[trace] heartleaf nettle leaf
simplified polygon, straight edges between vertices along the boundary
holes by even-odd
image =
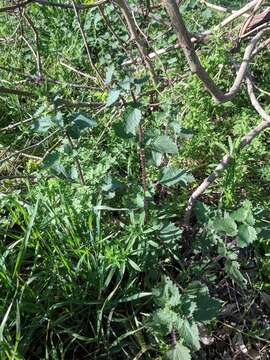
[[[192,283],[188,286],[187,291],[188,297],[194,300],[197,305],[194,311],[193,315],[195,320],[199,322],[208,322],[218,315],[222,302],[220,300],[210,297],[208,288],[204,285],[197,281]]]
[[[127,119],[126,126],[126,132],[127,134],[131,134],[136,135],[136,131],[139,125],[140,121],[142,117],[141,111],[138,109],[134,109],[129,115]]]
[[[57,126],[62,127],[64,126],[63,114],[61,112],[57,112],[56,116],[53,118],[52,119],[52,120]]]
[[[182,169],[179,169],[171,167],[165,167],[167,168],[163,168],[161,173],[162,175],[160,182],[164,185],[169,187],[174,185],[178,183],[183,186],[185,186],[189,183],[193,181],[194,181],[194,177],[186,171]]]
[[[107,100],[106,106],[108,107],[115,103],[118,99],[120,95],[120,90],[118,89],[112,89],[109,93]]]
[[[230,216],[236,221],[242,223],[248,223],[249,225],[253,225],[255,224],[255,220],[252,213],[252,205],[250,201],[247,200],[243,203],[242,207],[232,212]]]
[[[193,322],[188,321],[190,320],[184,320],[183,323],[180,333],[184,340],[185,345],[195,350],[196,351],[200,349],[199,334],[198,328],[196,324]]]
[[[46,169],[54,165],[58,160],[60,156],[61,155],[57,152],[53,152],[47,155],[46,156],[43,160],[43,167]]]
[[[73,124],[81,131],[87,128],[96,126],[97,125],[96,121],[92,119],[89,115],[83,113],[79,113],[74,117],[73,122]]]
[[[80,136],[82,131],[88,128],[89,128],[93,127],[97,125],[96,121],[89,116],[88,114],[84,113],[74,113],[70,118],[71,122],[71,126],[67,129],[68,134],[74,139],[78,139]]]
[[[115,69],[114,65],[110,65],[107,69],[105,82],[107,85],[111,83],[112,77]]]
[[[232,279],[241,287],[245,287],[246,283],[246,280],[242,274],[239,269],[240,267],[239,263],[236,261],[228,259],[225,264],[225,270]]]
[[[47,132],[54,124],[53,123],[51,116],[44,116],[35,121],[34,126],[33,124],[33,129],[38,132],[43,133]]]
[[[225,214],[223,218],[220,217],[215,219],[213,225],[215,230],[220,233],[224,233],[227,235],[232,237],[237,235],[237,225],[233,219],[227,214]]]
[[[163,155],[159,152],[155,151],[151,151],[152,157],[153,160],[156,166],[159,167],[162,163]]]
[[[174,307],[180,304],[180,295],[179,290],[175,284],[167,277],[164,277],[162,282],[158,287],[153,289],[154,301],[160,306],[166,306],[166,303],[167,304]]]
[[[172,349],[165,354],[165,359],[168,360],[191,360],[190,350],[181,343],[179,341]]]
[[[255,228],[251,226],[244,224],[243,224],[239,226],[238,230],[239,246],[242,247],[246,247],[257,239],[257,234]]]
[[[161,153],[165,153],[176,154],[178,153],[178,149],[177,145],[173,142],[173,140],[166,135],[162,135],[162,136],[157,137],[152,144],[152,145],[154,149],[155,150]]]

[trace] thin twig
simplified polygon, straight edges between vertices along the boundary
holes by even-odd
[[[148,56],[148,53],[146,43],[144,37],[140,36],[130,8],[128,3],[127,0],[115,0],[115,3],[118,5],[122,12],[126,21],[130,35],[131,36],[130,40],[135,42],[141,56],[143,62],[147,68],[155,85],[158,83],[156,74],[153,66]]]
[[[98,80],[99,85],[101,85],[103,89],[104,87],[104,81],[99,71],[93,61],[91,56],[91,52],[87,39],[85,32],[82,25],[78,9],[77,9],[75,4],[73,0],[72,1],[73,8],[76,16],[76,17],[80,32],[83,39],[84,44],[87,54],[89,62],[93,70],[96,74],[99,81]]]
[[[29,16],[27,15],[25,11],[23,12],[23,16],[26,20],[33,32],[35,37],[36,47],[36,51],[34,51],[34,55],[36,59],[38,76],[41,77],[42,77],[42,65],[41,58],[40,54],[39,49],[40,44],[38,31],[37,31],[33,22]]]
[[[14,157],[14,156],[19,155],[23,153],[28,150],[32,149],[42,144],[51,138],[55,135],[61,130],[59,129],[58,129],[40,141],[32,145],[26,147],[20,150],[18,150],[4,158],[5,159],[0,160],[0,166],[5,162],[9,160]]]
[[[71,10],[73,9],[73,5],[61,3],[56,3],[46,0],[28,0],[26,1],[17,3],[16,5],[13,5],[0,8],[0,12],[2,12],[13,11],[17,9],[24,8],[29,5],[33,3],[36,3],[40,5],[52,7],[57,7],[61,9],[67,9]],[[94,3],[90,4],[75,4],[76,9],[81,10],[85,10],[93,8],[98,6],[107,2],[107,0],[99,0]]]
[[[6,94],[4,93],[9,94],[13,94],[15,95],[28,97],[35,98],[35,95],[29,92],[17,89],[13,89],[0,86],[0,95],[1,93]]]

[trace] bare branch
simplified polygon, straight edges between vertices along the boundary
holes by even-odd
[[[12,89],[0,86],[0,94],[2,93],[18,95],[18,96],[22,96],[34,98],[36,97],[31,93],[26,91],[24,91],[17,89]]]
[[[202,1],[200,2],[211,9],[221,12],[225,13],[229,13],[233,14],[237,13],[237,11],[229,9],[225,7],[218,5],[210,3],[204,0],[200,0]],[[249,15],[244,13],[245,14],[241,14],[240,16],[249,17]]]
[[[250,59],[257,43],[266,32],[270,30],[269,28],[260,31],[251,41],[246,50],[233,85],[227,93],[222,92],[210,77],[203,67],[196,53],[178,7],[175,0],[163,0],[166,8],[177,34],[178,40],[181,47],[192,72],[195,73],[202,82],[207,90],[212,96],[216,103],[220,103],[225,102],[233,98],[239,90],[246,73]]]
[[[89,62],[93,70],[96,74],[99,81],[99,83],[103,88],[104,86],[104,82],[102,77],[99,71],[93,61],[91,55],[91,51],[89,45],[87,41],[87,38],[81,22],[78,10],[73,0],[72,1],[73,8],[77,19],[77,21],[84,44],[87,54]]]
[[[266,113],[259,103],[255,95],[252,83],[249,77],[247,77],[246,80],[249,95],[251,103],[254,108],[263,119],[259,124],[245,135],[241,140],[238,150],[242,149],[248,145],[264,130],[270,126],[270,115]],[[214,172],[210,174],[192,194],[188,200],[188,204],[185,211],[185,217],[184,222],[186,226],[189,226],[191,214],[195,203],[197,201],[198,197],[202,195],[213,182],[219,177],[221,172],[228,166],[232,158],[232,155],[226,153],[221,162],[217,166]]]
[[[37,31],[33,22],[29,16],[27,15],[25,11],[23,12],[23,16],[26,20],[33,32],[35,37],[36,46],[36,50],[35,52],[27,41],[28,45],[33,52],[34,56],[36,60],[38,76],[41,77],[42,75],[42,65],[41,58],[39,50],[39,44],[40,44],[38,31]],[[25,40],[26,42],[26,39]]]
[[[40,5],[46,6],[55,7],[62,9],[66,9],[71,10],[73,9],[73,5],[69,4],[59,3],[52,2],[47,0],[26,0],[26,1],[18,3],[15,5],[8,6],[1,8],[0,9],[0,13],[2,12],[13,11],[17,9],[24,8],[28,5],[31,4],[36,3]],[[99,0],[94,3],[90,4],[75,4],[76,9],[81,10],[85,10],[93,8],[103,4],[107,2],[107,0]]]

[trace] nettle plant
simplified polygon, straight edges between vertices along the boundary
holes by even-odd
[[[211,297],[207,286],[198,280],[192,281],[184,288],[167,277],[164,277],[160,284],[153,291],[153,297],[156,308],[146,323],[147,328],[151,330],[160,346],[165,352],[165,359],[191,360],[191,352],[200,350],[200,334],[199,329],[217,317],[222,304],[221,300]],[[246,200],[241,207],[231,212],[216,210],[212,210],[202,203],[198,203],[196,207],[196,213],[198,221],[197,235],[193,245],[193,251],[203,255],[202,266],[198,271],[198,267],[189,270],[189,278],[202,278],[210,271],[206,264],[215,265],[219,260],[223,260],[224,270],[231,279],[240,287],[246,287],[246,279],[240,270],[239,255],[239,250],[247,247],[256,240],[258,231],[255,227],[255,220],[252,209],[252,204]],[[211,269],[210,283],[214,275]]]
[[[171,281],[168,277],[164,277],[163,280],[157,288],[153,289],[153,295],[156,306],[156,309],[147,322],[147,326],[149,330],[153,331],[159,342],[164,342],[169,336],[171,344],[165,354],[165,358],[169,360],[177,359],[186,360],[191,359],[190,351],[196,351],[200,349],[199,326],[207,323],[217,316],[219,310],[222,302],[214,298],[210,297],[209,292],[207,287],[198,281],[191,282],[185,290],[179,287]]]
[[[200,249],[209,254],[214,250],[220,258],[225,260],[224,270],[230,277],[234,281],[241,287],[245,287],[246,280],[240,270],[240,266],[238,259],[239,250],[247,247],[256,240],[258,231],[255,225],[255,218],[253,214],[253,209],[251,201],[245,200],[241,207],[231,212],[218,210],[212,211],[205,205],[199,202],[196,207],[196,212],[200,228],[197,235],[197,240],[195,248]]]
[[[177,111],[173,108],[177,106],[169,102],[164,105],[160,105],[158,109],[149,109],[149,105],[144,98],[143,87],[147,81],[147,77],[136,79],[125,77],[124,79],[111,86],[107,101],[107,106],[113,106],[123,96],[131,100],[125,104],[125,108],[121,114],[121,120],[114,124],[114,128],[115,134],[125,142],[133,144],[137,149],[139,155],[139,159],[138,163],[140,167],[141,181],[141,196],[137,204],[144,204],[145,212],[156,190],[158,184],[167,188],[178,185],[185,186],[194,180],[193,176],[185,169],[180,168],[172,164],[170,156],[179,154],[179,141],[189,139],[192,135],[191,131],[182,127],[177,118]]]

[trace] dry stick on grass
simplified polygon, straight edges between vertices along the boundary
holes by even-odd
[[[201,0],[200,2],[211,9],[221,12],[225,13],[229,13],[234,14],[238,12],[236,10],[232,10],[225,7],[213,4],[208,2],[204,0]],[[247,17],[249,17],[249,15],[244,13],[242,16]]]
[[[32,30],[34,34],[35,38],[36,46],[36,51],[35,51],[31,48],[32,51],[36,60],[38,76],[41,77],[42,77],[42,65],[41,58],[40,54],[39,49],[40,44],[38,31],[36,29],[33,22],[29,16],[27,15],[25,11],[23,11],[23,16]]]
[[[12,5],[0,8],[0,13],[2,12],[13,11],[17,9],[24,8],[29,5],[35,3],[44,6],[55,7],[63,9],[71,10],[73,9],[73,5],[61,3],[57,3],[46,0],[26,0],[28,1],[23,1],[16,4],[17,5]],[[100,0],[90,4],[76,4],[75,2],[76,9],[81,10],[85,10],[93,8],[98,6],[107,2],[107,0]]]
[[[32,93],[25,91],[17,89],[12,89],[0,86],[0,95],[1,93],[6,94],[13,94],[15,95],[29,97],[33,98],[35,97]]]
[[[270,115],[266,113],[259,103],[254,93],[253,85],[249,77],[247,77],[246,80],[248,92],[249,97],[252,105],[257,112],[262,117],[263,121],[260,123],[241,139],[241,141],[238,150],[242,149],[248,145],[264,130],[270,126]],[[210,174],[192,194],[188,202],[185,212],[184,224],[188,227],[190,223],[190,219],[193,207],[199,196],[201,196],[214,181],[219,177],[221,172],[228,166],[232,158],[231,154],[226,154],[216,168],[214,172]]]
[[[122,12],[125,18],[128,28],[131,37],[130,40],[135,42],[145,65],[148,70],[155,85],[157,85],[158,81],[155,72],[154,68],[148,56],[147,48],[146,43],[144,38],[140,36],[140,35],[135,22],[132,15],[132,12],[127,1],[125,0],[115,0],[115,3],[118,5]]]
[[[82,25],[78,9],[77,9],[75,4],[73,0],[72,1],[73,8],[77,19],[77,21],[81,35],[83,39],[84,44],[87,54],[89,62],[94,72],[97,76],[99,85],[104,89],[105,86],[104,81],[99,71],[93,61],[91,56],[91,52],[90,48],[88,44],[86,35]]]
[[[178,40],[188,63],[191,71],[197,75],[204,85],[206,89],[212,96],[216,103],[223,103],[233,98],[240,89],[242,82],[245,77],[249,62],[252,56],[253,51],[257,43],[266,32],[270,30],[269,28],[261,31],[253,38],[247,47],[240,67],[238,71],[233,85],[227,93],[223,93],[209,75],[201,64],[191,40],[175,0],[163,0],[166,8],[177,34]]]
[[[14,151],[14,152],[3,159],[0,160],[0,166],[5,162],[9,160],[15,156],[24,154],[24,156],[25,156],[24,152],[31,149],[35,148],[42,144],[51,138],[55,135],[61,130],[59,129],[58,129],[43,139],[39,141],[39,142],[32,145],[27,146],[24,148],[20,150]]]
[[[248,18],[243,24],[241,28],[239,34],[239,36],[240,38],[242,33],[243,35],[246,31],[248,32],[249,30],[247,29],[252,28],[252,24],[254,24],[256,27],[256,22],[257,24],[260,20],[262,16],[262,14],[255,16],[257,15],[255,15],[257,11],[261,6],[264,0],[257,0],[257,2],[254,8],[253,9],[252,13]],[[259,20],[258,18],[259,16]],[[254,23],[255,21],[255,24]]]
[[[63,62],[64,61],[60,61],[60,64],[65,67],[74,72],[82,76],[92,80],[95,81],[96,81],[96,78],[79,70],[78,70],[72,66]]]

